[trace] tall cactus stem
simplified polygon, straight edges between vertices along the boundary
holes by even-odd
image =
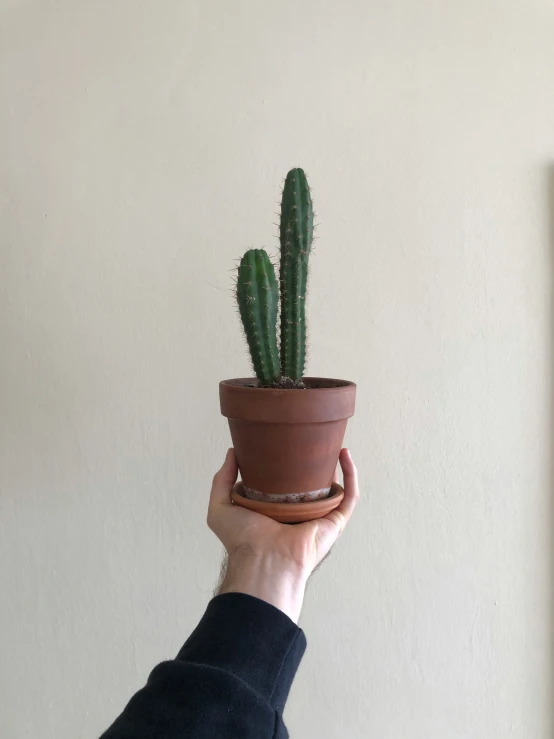
[[[280,326],[280,351],[281,375],[292,380],[300,381],[304,373],[306,353],[306,328],[305,311],[308,264],[313,238],[313,208],[310,191],[306,176],[302,169],[296,168],[289,171],[283,187],[281,206],[280,233],[280,249],[281,253],[280,270],[281,307]]]

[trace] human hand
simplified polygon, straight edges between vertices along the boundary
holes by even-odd
[[[237,478],[238,469],[233,448],[229,449],[222,467],[214,476],[210,498],[207,521],[209,526],[222,542],[228,554],[227,572],[219,593],[242,592],[261,598],[281,609],[296,622],[299,616],[307,580],[314,568],[322,561],[344,529],[359,498],[357,471],[348,449],[341,449],[339,460],[343,475],[345,495],[340,505],[323,518],[294,525],[279,523],[263,515],[233,504],[229,495]],[[338,468],[333,480],[338,481]]]

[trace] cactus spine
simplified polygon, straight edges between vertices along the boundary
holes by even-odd
[[[286,178],[282,193],[280,231],[280,275],[281,305],[280,328],[281,370],[282,376],[295,380],[301,380],[304,373],[306,349],[306,333],[305,312],[308,263],[313,237],[313,210],[309,186],[304,172],[300,167],[290,171]]]
[[[273,384],[278,380],[280,372],[276,333],[276,326],[278,306],[278,286],[273,266],[266,251],[254,249],[246,252],[241,261],[238,271],[236,289],[236,297],[255,372],[261,384],[265,386]]]
[[[264,250],[250,250],[245,253],[238,268],[236,291],[236,297],[256,376],[262,386],[303,388],[302,377],[304,373],[306,352],[306,331],[305,308],[309,258],[313,237],[313,209],[309,186],[303,169],[296,168],[289,171],[282,192],[280,227],[280,356],[277,344],[277,316],[279,301],[279,291],[272,263]]]

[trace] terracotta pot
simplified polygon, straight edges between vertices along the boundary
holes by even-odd
[[[314,518],[325,515],[340,502],[337,495],[329,496],[332,479],[342,444],[348,418],[354,414],[356,385],[349,381],[309,377],[304,379],[307,389],[279,389],[258,387],[256,378],[239,378],[219,382],[221,413],[227,417],[244,488],[243,495],[259,503],[271,505],[266,514],[278,520],[290,520],[290,513],[283,518],[281,507],[314,501]],[[233,501],[241,504],[235,491]],[[328,499],[327,506],[323,504],[323,499]],[[304,511],[303,520],[309,520]]]

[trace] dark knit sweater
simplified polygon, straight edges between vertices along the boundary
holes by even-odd
[[[295,674],[306,647],[304,632],[283,612],[262,600],[244,594],[228,593],[212,598],[200,622],[174,660],[161,663],[150,674],[146,686],[133,696],[123,712],[100,739],[271,739],[284,739],[289,736],[282,719],[282,713]]]

